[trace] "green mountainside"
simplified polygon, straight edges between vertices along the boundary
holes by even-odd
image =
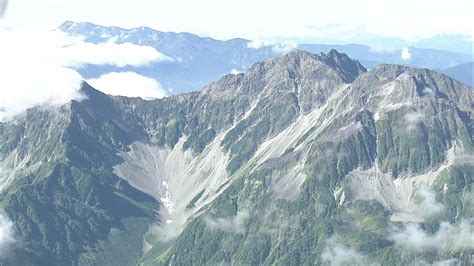
[[[325,264],[330,265],[429,265],[439,263],[450,265],[471,265],[474,253],[473,185],[474,167],[474,94],[472,88],[434,71],[385,64],[368,71],[355,60],[333,50],[327,54],[316,55],[299,51],[255,64],[245,73],[226,76],[196,92],[150,101],[134,98],[107,96],[84,83],[81,92],[86,99],[69,103],[61,107],[41,106],[33,108],[10,121],[0,124],[0,208],[13,224],[15,240],[0,255],[0,265],[271,265]]]

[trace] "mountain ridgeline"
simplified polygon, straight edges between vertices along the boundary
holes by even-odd
[[[146,66],[137,67],[127,66],[123,67],[107,65],[85,65],[77,69],[85,79],[94,79],[111,72],[123,72],[130,71],[157,80],[169,94],[177,94],[196,90],[228,73],[248,70],[254,63],[279,56],[296,48],[313,53],[328,53],[332,49],[336,49],[359,61],[367,68],[373,68],[382,63],[397,64],[434,69],[446,69],[473,61],[472,49],[462,49],[464,53],[430,49],[423,49],[417,48],[418,43],[425,47],[438,47],[429,45],[432,41],[414,43],[412,48],[407,42],[397,49],[379,49],[375,47],[396,47],[397,40],[386,40],[378,44],[373,40],[369,41],[374,47],[356,44],[337,45],[333,44],[299,43],[275,43],[261,40],[251,41],[240,38],[221,40],[196,35],[184,32],[179,33],[158,31],[147,27],[141,27],[130,29],[125,29],[117,27],[106,27],[85,22],[75,22],[67,21],[58,27],[58,30],[74,37],[78,37],[89,43],[99,44],[112,43],[120,44],[129,43],[142,46],[149,46],[169,57],[169,60],[154,62]],[[447,38],[444,43],[451,47],[460,46],[467,47],[471,45],[469,41],[463,40],[463,36],[457,36],[458,41],[448,40],[449,36],[437,36],[443,39]],[[454,69],[455,71],[445,71],[448,75],[463,82],[473,79],[466,72]],[[401,56],[403,51],[409,55]]]
[[[0,207],[14,226],[15,239],[0,262],[9,265],[301,265],[317,264],[336,265],[428,265],[438,263],[470,265],[474,254],[473,232],[474,117],[474,94],[472,88],[435,71],[383,64],[369,71],[346,55],[332,50],[320,55],[297,51],[254,64],[245,73],[226,75],[198,91],[150,101],[140,99],[105,95],[84,83],[81,92],[86,98],[58,107],[38,106],[0,125]]]

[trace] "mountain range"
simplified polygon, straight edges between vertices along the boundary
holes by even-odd
[[[122,72],[131,71],[147,77],[155,78],[167,90],[169,95],[197,90],[227,73],[245,71],[256,62],[276,57],[295,49],[305,50],[314,53],[327,53],[332,49],[336,49],[359,61],[367,68],[373,68],[382,63],[407,65],[408,66],[442,70],[474,61],[472,51],[460,50],[466,53],[439,50],[427,48],[430,41],[420,41],[413,44],[424,48],[419,48],[407,45],[403,48],[375,48],[358,44],[348,44],[344,45],[283,42],[279,43],[261,40],[251,41],[239,38],[222,41],[206,37],[202,37],[189,33],[162,32],[146,27],[127,29],[116,27],[105,27],[85,22],[77,22],[67,21],[57,29],[72,36],[78,36],[88,42],[97,44],[111,42],[120,44],[127,43],[152,47],[173,60],[156,62],[144,67],[121,67],[88,65],[78,70],[85,79],[92,79],[111,72]],[[461,36],[440,36],[439,42],[444,43],[453,38],[463,47],[469,44],[461,41]],[[473,78],[462,76],[461,81]]]
[[[474,93],[471,87],[436,71],[383,63],[369,70],[356,60],[334,50],[319,55],[297,50],[286,54],[250,65],[244,73],[228,74],[196,91],[153,100],[105,95],[84,82],[81,90],[82,100],[73,100],[62,106],[37,106],[0,125],[0,210],[0,226],[13,230],[11,241],[3,242],[0,265],[298,265],[370,265],[471,265],[474,252],[473,225],[474,128]]]

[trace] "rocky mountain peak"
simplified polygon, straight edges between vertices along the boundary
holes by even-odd
[[[232,93],[237,94],[243,94],[256,95],[266,88],[270,88],[282,90],[299,90],[298,88],[305,87],[309,90],[322,89],[329,93],[334,86],[345,83],[349,83],[356,79],[359,75],[367,71],[358,61],[350,59],[347,55],[333,50],[327,54],[316,55],[302,50],[294,50],[284,55],[260,62],[253,65],[244,73],[235,75],[231,74],[226,75],[217,81],[207,86],[203,89],[203,93],[209,93],[217,95]],[[325,86],[320,86],[323,82]]]

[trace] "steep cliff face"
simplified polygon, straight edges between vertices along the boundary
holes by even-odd
[[[472,178],[474,170],[473,124],[474,96],[471,88],[436,72],[384,64],[368,72],[357,62],[334,50],[326,54],[315,55],[300,51],[255,64],[245,73],[225,76],[197,92],[150,101],[133,98],[107,96],[84,84],[82,92],[87,99],[57,108],[35,108],[11,122],[0,124],[0,204],[14,224],[22,244],[15,245],[8,262],[55,264],[221,264],[292,264],[341,262],[415,264],[450,260],[469,264],[474,244],[468,240],[462,243],[445,234],[472,237]],[[443,245],[425,244],[437,238]]]

